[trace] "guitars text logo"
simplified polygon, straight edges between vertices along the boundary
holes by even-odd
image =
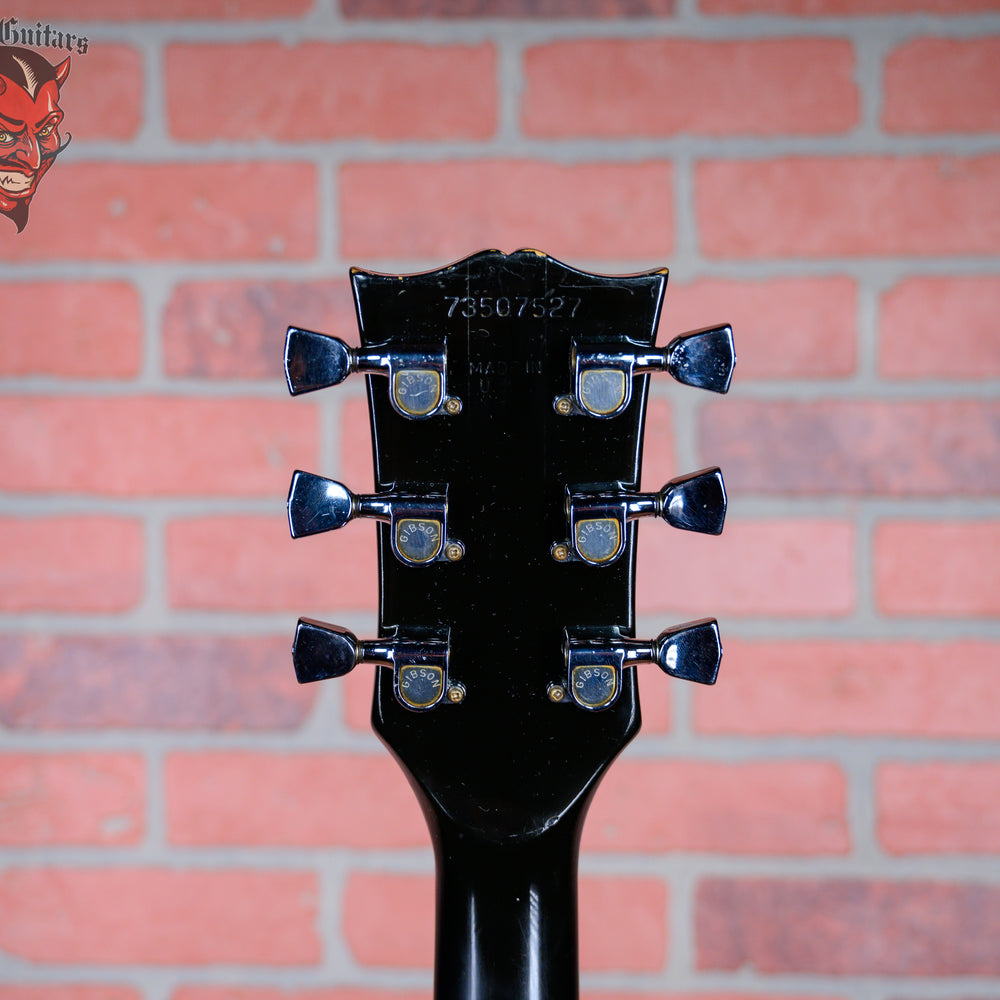
[[[69,74],[70,57],[55,66],[35,50],[12,46],[0,46],[0,213],[11,219],[20,234],[27,222],[29,206],[41,179],[71,140],[70,133],[61,141],[59,128],[64,116],[59,104],[60,91]]]

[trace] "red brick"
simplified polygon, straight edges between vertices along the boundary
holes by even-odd
[[[895,521],[878,524],[874,539],[874,556],[877,605],[882,612],[891,615],[993,616],[1000,613],[1000,563],[994,556],[1000,549],[1000,520],[957,523],[920,521]]]
[[[996,429],[1000,421],[1000,403],[986,400],[880,401],[841,400],[778,402],[733,399],[711,404],[702,410],[701,453],[724,470],[728,487],[735,492],[762,494],[821,494],[942,496],[954,494],[988,496],[1000,491],[1000,441]]]
[[[4,317],[8,332],[0,341],[0,376],[45,375],[72,378],[126,378],[138,374],[142,349],[142,322],[139,297],[134,286],[126,282],[102,281],[20,282],[3,284]],[[37,335],[38,324],[43,316],[45,336]]]
[[[0,844],[7,846],[90,844],[101,846],[137,843],[143,832],[145,768],[141,757],[135,754],[111,753],[8,753],[0,755],[0,800],[4,801],[0,815]]]
[[[774,278],[756,282],[704,279],[685,285],[671,284],[665,297],[658,342],[664,344],[681,332],[728,321],[733,327],[738,359],[735,378],[739,383],[749,378],[796,378],[845,376],[853,373],[856,365],[856,293],[854,281],[845,277],[811,278]]]
[[[649,399],[647,404],[643,443],[642,465],[640,487],[645,490],[658,490],[678,472],[674,446],[674,433],[671,409],[668,400],[653,397]]]
[[[426,139],[485,139],[495,132],[497,103],[495,54],[492,44],[432,46],[385,42],[311,43],[289,46],[271,42],[244,42],[228,45],[171,45],[166,50],[166,94],[171,133],[177,138],[198,141],[229,139],[297,141],[366,138],[385,140]],[[247,87],[247,79],[281,80],[280,88]]]
[[[997,1000],[996,997],[977,997],[966,994],[956,995],[948,994],[942,996],[942,1000]],[[917,998],[911,996],[906,998],[892,997],[891,1000],[917,1000]]]
[[[353,523],[341,530],[294,540],[289,537],[287,523],[279,516],[221,515],[174,522],[168,526],[167,539],[169,600],[172,607],[256,611],[288,610],[304,615],[328,608],[374,610],[377,602],[376,537],[371,523]]]
[[[396,761],[384,753],[371,755],[316,753],[274,754],[259,752],[176,752],[167,759],[165,782],[170,843],[182,845],[267,845],[313,847],[336,846],[367,848],[418,847],[430,843],[427,827],[415,796]]]
[[[884,294],[881,301],[879,367],[882,375],[904,378],[957,378],[980,379],[1000,376],[1000,338],[996,333],[995,319],[1000,309],[1000,277],[980,276],[910,278],[901,282]]]
[[[23,396],[0,399],[0,422],[8,432],[0,441],[0,488],[20,492],[67,492],[119,496],[191,495],[282,496],[287,492],[287,479],[291,468],[315,466],[318,446],[317,411],[312,405],[295,406],[287,400],[118,397],[102,398]]]
[[[287,635],[272,637],[200,636],[61,636],[26,634],[0,636],[0,723],[9,728],[63,730],[128,727],[243,731],[294,729],[303,723],[316,697],[317,687],[296,684],[290,656],[292,633]]]
[[[1000,764],[994,761],[964,761],[920,763],[891,762],[880,765],[876,777],[879,839],[885,849],[895,854],[930,852],[962,852],[997,853],[1000,849]]]
[[[620,991],[610,992],[595,992],[584,990],[581,995],[584,1000],[622,1000],[626,996],[631,1000],[761,1000],[762,993],[705,992],[689,993],[671,992],[667,993],[631,992],[624,994]],[[773,995],[775,1000],[779,997],[783,1000],[834,1000],[830,996],[811,995],[781,993]]]
[[[1000,678],[994,665],[1000,661],[1000,644],[991,642],[786,640],[749,641],[724,638],[724,655],[720,684],[694,691],[693,719],[696,731],[711,734],[822,736],[827,735],[871,735],[984,739],[1000,738],[1000,719],[994,709],[1000,694]]]
[[[926,976],[957,975],[996,975],[1000,970],[1000,953],[995,946],[1000,927],[1000,889],[992,885],[910,881],[740,879],[710,878],[698,885],[696,903],[697,968],[771,973],[874,974]]]
[[[356,345],[357,331],[351,287],[346,275],[340,278],[306,282],[288,281],[205,281],[180,283],[175,289],[164,312],[162,336],[164,370],[174,376],[281,379],[284,335],[289,324],[327,332]]]
[[[762,993],[704,992],[691,993],[687,992],[652,993],[646,992],[634,993],[630,990],[627,995],[619,991],[611,992],[603,992],[583,991],[581,995],[584,1000],[622,1000],[626,996],[631,1000],[761,1000]],[[774,1000],[779,997],[783,1000],[833,1000],[833,998],[814,994],[804,995],[781,992],[773,994]]]
[[[663,525],[652,524],[640,526],[637,566],[637,610],[641,613],[671,611],[697,618],[720,615],[843,616],[854,607],[854,529],[848,522],[833,520],[786,519],[751,521],[729,520],[721,538],[665,529]]]
[[[434,944],[434,885],[430,876],[355,872],[348,880],[343,903],[344,920],[343,931],[349,949],[358,962],[365,966],[426,967],[432,963]],[[580,967],[584,971],[610,970],[653,971],[661,969],[665,959],[667,894],[665,885],[658,880],[641,878],[584,877],[579,880]],[[393,933],[401,927],[408,929],[406,934]]]
[[[60,91],[60,105],[66,115],[60,128],[62,134],[70,131],[76,140],[126,140],[135,137],[141,123],[144,86],[142,59],[138,50],[126,46],[100,43],[90,47],[84,57],[71,53],[71,71],[67,83]],[[54,49],[45,54],[50,61],[57,62],[64,56]],[[41,15],[35,13],[34,20],[22,22],[34,25]],[[78,20],[74,13],[70,20]]]
[[[1000,104],[994,97],[1000,90],[1000,38],[995,37],[963,39],[919,38],[910,40],[893,51],[885,59],[882,126],[889,132],[971,132],[994,131],[1000,128]]]
[[[354,397],[344,400],[341,410],[339,448],[339,475],[356,490],[369,490],[374,488],[374,472],[372,442],[367,401],[364,397]]]
[[[850,848],[846,826],[845,778],[838,765],[817,761],[765,761],[742,762],[631,760],[616,762],[599,787],[584,828],[583,850],[659,852],[677,851],[718,852],[732,854],[795,854],[844,853]]]
[[[338,689],[343,709],[344,722],[350,728],[366,732],[371,730],[371,716],[373,700],[373,675],[366,671],[355,671],[338,682]]]
[[[840,39],[784,38],[727,42],[674,39],[619,40],[589,39],[556,42],[528,49],[525,58],[526,85],[522,104],[525,133],[543,137],[597,136],[606,137],[662,136],[680,133],[727,136],[737,134],[763,135],[844,132],[858,120],[858,93],[853,79],[854,61],[851,43]],[[664,96],[685,93],[683,101]]]
[[[48,985],[36,985],[22,984],[4,985],[0,984],[0,1000],[142,1000],[142,996],[138,990],[128,986],[100,985],[74,985],[70,984]]]
[[[665,16],[674,12],[674,0],[341,0],[342,13],[347,18],[479,17],[498,18],[603,18]]]
[[[696,166],[696,210],[702,251],[710,258],[755,258],[910,255],[995,254],[1000,243],[1000,202],[993,196],[1000,181],[1000,154],[974,157],[938,156],[902,157],[800,157],[775,160],[702,162]]]
[[[9,0],[4,16],[17,15],[25,25],[33,24],[39,18],[65,19],[72,22],[95,20],[125,21],[199,19],[227,20],[260,19],[279,17],[288,18],[305,13],[312,8],[315,0],[160,0],[154,5],[144,5],[138,9],[132,0],[90,0],[82,6],[75,0]]]
[[[700,6],[705,14],[778,14],[823,16],[904,14],[909,13],[930,13],[941,15],[994,11],[1000,8],[999,0],[700,0]]]
[[[314,875],[297,871],[219,870],[188,870],[145,868],[48,868],[9,868],[0,875],[0,945],[10,954],[36,962],[179,964],[200,965],[220,963],[285,966],[317,963],[322,955],[316,928],[318,887]]]
[[[0,259],[21,262],[40,260],[306,260],[316,252],[317,178],[315,166],[303,163],[233,162],[154,164],[99,162],[58,162],[46,176],[32,202],[29,223],[19,238],[0,241]]]
[[[431,1000],[430,992],[425,990],[406,991],[344,987],[340,988],[307,988],[289,990],[263,987],[187,986],[181,986],[171,996],[171,1000]]]
[[[95,612],[123,611],[136,605],[143,591],[143,530],[140,521],[108,516],[68,515],[33,518],[0,518],[0,551],[5,556],[0,562],[0,610],[13,612],[36,610]]]
[[[424,257],[441,264],[483,248],[495,247],[509,251],[529,245],[572,263],[596,258],[657,260],[666,257],[673,248],[672,171],[669,162],[593,163],[566,166],[538,161],[509,160],[424,163],[351,163],[340,169],[341,254],[357,258]]]
[[[672,727],[672,709],[673,693],[675,684],[674,679],[658,671],[652,672],[646,671],[642,674],[640,683],[641,697],[640,701],[642,734],[663,734],[669,732]]]

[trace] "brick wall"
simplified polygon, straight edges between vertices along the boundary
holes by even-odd
[[[660,341],[695,326],[732,321],[741,360],[727,400],[656,385],[647,430],[647,485],[707,464],[721,464],[731,492],[730,522],[721,540],[641,528],[638,607],[642,632],[716,613],[727,649],[717,688],[695,691],[650,672],[642,678],[645,732],[606,778],[586,827],[581,877],[584,982],[588,999],[985,1000],[1000,997],[1000,503],[1000,4],[995,0],[495,0],[257,0],[9,0],[0,13],[88,35],[62,93],[72,145],[41,183],[23,234],[0,222],[0,1000],[427,1000],[432,940],[432,864],[423,822],[403,777],[367,729],[370,676],[298,689],[287,654],[296,615],[309,613],[370,633],[376,592],[374,544],[365,526],[292,544],[282,504],[294,466],[371,483],[362,385],[291,401],[279,373],[284,325],[292,321],[356,339],[345,269],[424,270],[486,246],[536,246],[588,270],[672,267]]]

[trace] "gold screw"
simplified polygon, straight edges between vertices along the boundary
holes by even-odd
[[[555,409],[558,414],[565,416],[571,413],[573,409],[573,404],[571,398],[568,396],[562,396],[557,399],[555,403]]]
[[[460,399],[456,397],[449,397],[445,403],[444,408],[449,415],[456,415],[460,413],[462,409],[462,403]]]
[[[569,548],[564,544],[557,544],[552,547],[551,552],[552,558],[559,562],[562,562],[567,560],[569,556]]]
[[[460,542],[451,542],[446,545],[445,550],[445,555],[448,560],[454,562],[461,560],[465,553],[464,545]]]
[[[565,699],[566,695],[566,690],[561,684],[551,683],[548,687],[547,692],[549,699],[554,703],[558,703]]]
[[[458,683],[449,686],[447,693],[447,697],[450,703],[457,704],[461,703],[464,699],[466,694],[465,688],[462,684]]]

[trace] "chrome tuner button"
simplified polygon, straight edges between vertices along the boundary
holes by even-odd
[[[359,664],[367,663],[393,668],[393,692],[401,705],[412,711],[428,711],[443,701],[460,705],[466,694],[463,684],[449,682],[449,629],[398,626],[393,636],[376,640],[362,641],[346,628],[302,617],[298,623],[292,651],[296,677],[301,684],[345,675]]]
[[[455,562],[463,557],[465,550],[461,542],[447,537],[447,486],[409,484],[385,493],[364,495],[352,493],[343,483],[297,470],[292,477],[287,504],[289,525],[292,537],[296,538],[339,528],[356,517],[369,517],[389,524],[392,551],[400,561],[413,567],[442,561]]]
[[[642,347],[629,342],[582,339],[573,341],[570,354],[570,367],[573,383],[573,393],[556,398],[554,407],[560,415],[582,414],[600,418],[609,418],[621,414],[631,402],[633,376],[664,370],[680,383],[720,393],[728,392],[736,359],[731,326],[725,325],[690,332],[679,336],[662,349]]]
[[[565,542],[553,544],[551,551],[557,561],[581,561],[597,566],[612,564],[625,550],[627,523],[640,517],[658,516],[674,527],[706,534],[720,534],[723,528],[727,505],[724,483],[719,468],[712,468],[673,479],[657,493],[639,493],[626,490],[619,484],[588,484],[566,488],[565,503],[569,537]]]
[[[285,373],[290,392],[295,395],[338,384],[354,372],[388,377],[390,403],[397,413],[409,419],[423,419],[440,414],[457,415],[462,409],[461,399],[447,395],[447,353],[444,345],[412,345],[405,349],[364,350],[350,347],[339,338],[292,326],[287,331],[285,350]]]
[[[617,627],[578,627],[565,629],[563,648],[566,670],[564,687],[576,705],[591,712],[611,706],[620,694],[623,668],[653,662],[666,673],[679,678],[709,685],[716,681],[722,653],[717,623],[714,619],[704,619],[667,629],[654,640],[646,641],[623,636]]]

